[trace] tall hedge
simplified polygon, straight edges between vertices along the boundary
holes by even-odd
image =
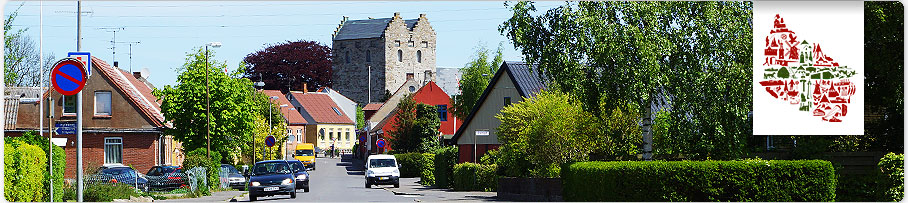
[[[904,154],[896,154],[890,152],[880,159],[878,166],[883,175],[884,180],[880,190],[882,191],[881,197],[878,201],[900,201],[904,196],[904,184],[905,186],[904,177]]]
[[[455,165],[453,173],[453,189],[459,191],[496,191],[497,187],[497,177],[496,173],[497,165],[494,164],[490,165],[477,164],[468,162]]]
[[[836,178],[832,164],[828,161],[812,160],[789,161],[785,160],[749,160],[745,161],[659,161],[581,162],[566,164],[562,171],[563,188],[565,201],[738,201],[770,201],[779,202],[802,201],[835,201]]]
[[[454,166],[457,162],[458,156],[458,150],[456,146],[450,146],[448,147],[440,148],[435,151],[434,160],[434,174],[433,172],[436,187],[441,188],[449,188],[452,186],[453,178],[453,170]]]
[[[39,202],[43,201],[47,192],[45,188],[45,177],[47,169],[47,157],[43,150],[36,146],[16,140],[8,142],[4,145],[4,183],[5,197],[7,201],[16,202]]]
[[[210,188],[214,188],[219,187],[219,174],[221,155],[216,151],[211,151],[210,158],[209,160],[206,148],[197,148],[197,149],[190,151],[186,156],[183,163],[183,170],[189,170],[196,167],[205,167],[206,169],[208,179],[207,181]]]
[[[422,153],[403,153],[401,154],[396,154],[394,155],[397,161],[401,166],[399,169],[400,171],[401,178],[409,178],[420,177],[422,167],[423,155]]]
[[[435,185],[435,179],[434,172],[435,168],[434,163],[434,154],[427,153],[423,153],[422,159],[420,163],[421,167],[420,172],[420,184],[423,185],[430,186]]]

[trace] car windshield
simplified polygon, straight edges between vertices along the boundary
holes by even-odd
[[[395,161],[394,159],[373,159],[371,160],[370,161],[370,166],[371,168],[390,167],[394,167],[396,166]]]
[[[290,169],[289,165],[285,162],[269,162],[265,163],[262,163],[256,164],[253,171],[255,175],[276,174],[289,174],[290,172],[289,168]]]
[[[127,168],[124,167],[120,168],[111,168],[102,170],[100,173],[106,175],[126,175],[131,177],[134,174],[130,168]]]
[[[297,161],[290,161],[291,168],[294,172],[301,171],[305,171],[305,167],[304,166],[301,162]]]
[[[239,173],[237,169],[231,165],[222,165],[221,168],[221,170],[226,172],[229,173]]]
[[[303,150],[296,150],[296,152],[295,156],[314,156],[313,150],[309,149],[305,149]]]

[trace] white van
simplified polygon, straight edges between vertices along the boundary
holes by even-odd
[[[365,177],[365,187],[370,189],[372,185],[394,185],[395,188],[399,188],[399,178],[400,176],[399,165],[396,159],[393,155],[372,155],[368,157],[365,166],[366,170]]]

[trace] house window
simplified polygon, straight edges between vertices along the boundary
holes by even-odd
[[[350,140],[350,132],[346,132],[345,136],[345,140],[348,141]]]
[[[416,54],[418,64],[419,63],[420,63],[422,62],[421,57],[422,55],[420,50],[418,50]]]
[[[334,140],[333,128],[330,132],[329,130],[329,140]]]
[[[767,150],[772,149],[776,148],[774,146],[774,144],[773,137],[771,136],[766,136],[766,148]]]
[[[104,141],[104,146],[105,164],[118,164],[116,163],[122,164],[122,153],[123,145],[121,137],[107,137]]]
[[[447,121],[447,105],[437,105],[437,113],[438,111],[440,121]]]
[[[402,62],[402,50],[398,50],[397,53],[399,63],[400,62]]]
[[[408,41],[408,47],[414,47],[415,46],[414,41]]]
[[[320,129],[319,138],[320,140],[324,140],[325,138],[325,129]]]
[[[395,40],[395,47],[400,47],[401,45],[401,41],[399,40]]]
[[[292,135],[292,129],[288,129],[287,131],[288,131],[287,135]]]
[[[349,51],[346,51],[345,54],[345,61],[346,63],[350,63],[350,55]]]
[[[110,116],[111,114],[111,92],[107,92],[103,91],[101,92],[95,92],[95,101],[94,99],[95,106],[95,110],[94,115]]]
[[[302,141],[302,129],[297,129],[297,143],[301,143]]]
[[[337,108],[333,107],[331,107],[337,115],[342,116],[342,114]]]
[[[425,41],[422,42],[422,47],[424,48],[428,48],[428,43]]]
[[[504,106],[509,106],[511,103],[511,97],[504,97]]]
[[[76,112],[76,99],[77,101],[76,95],[71,95],[69,96],[64,96],[63,99],[63,113],[64,115],[68,115],[75,116]]]
[[[372,61],[371,56],[371,52],[370,50],[366,50],[365,54],[366,56],[366,62],[370,62]]]

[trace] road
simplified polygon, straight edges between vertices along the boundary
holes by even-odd
[[[347,158],[341,159],[321,158],[317,158],[316,163],[316,170],[310,172],[310,192],[307,193],[302,190],[298,190],[296,199],[290,199],[289,195],[283,195],[267,197],[259,197],[257,201],[270,202],[414,202],[415,197],[408,195],[396,195],[392,192],[383,188],[392,186],[374,186],[371,188],[364,188],[364,173],[361,161],[357,161],[354,165],[354,160]],[[249,202],[248,194],[238,201],[244,202]]]

